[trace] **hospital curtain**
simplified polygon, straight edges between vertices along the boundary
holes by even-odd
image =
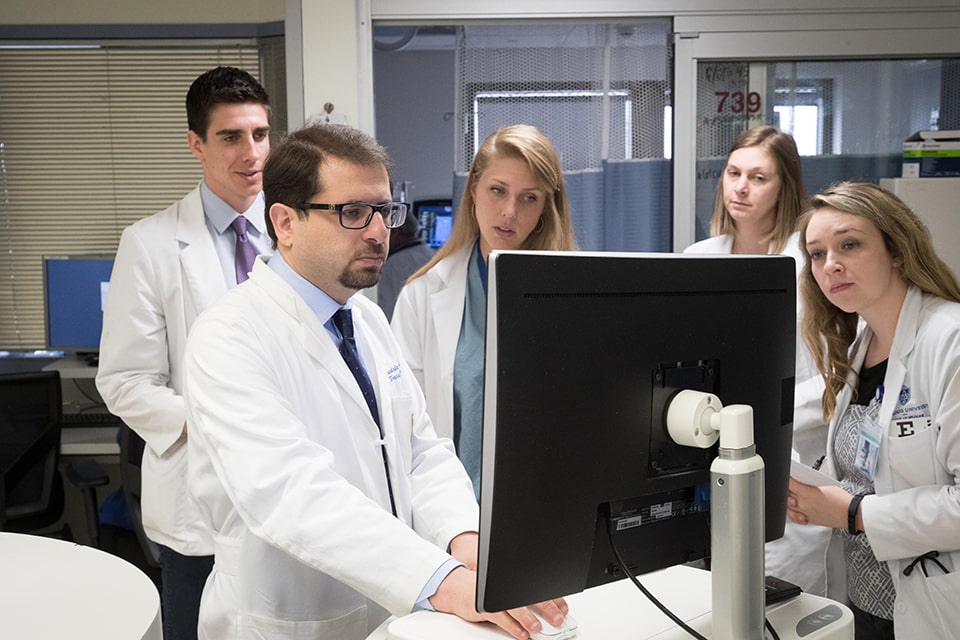
[[[669,19],[623,23],[557,23],[510,25],[469,25],[458,30],[455,115],[458,125],[455,154],[454,199],[459,201],[476,148],[486,135],[503,125],[534,124],[546,134],[560,154],[578,242],[583,250],[669,251],[671,242],[671,165],[670,161],[672,70],[672,33]]]

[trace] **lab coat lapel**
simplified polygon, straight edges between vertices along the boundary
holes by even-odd
[[[454,259],[445,263],[442,261],[434,268],[441,269],[439,274],[445,286],[437,290],[430,298],[431,312],[435,319],[435,325],[438,329],[438,339],[441,365],[443,369],[442,374],[445,379],[452,378],[454,360],[463,318],[467,273],[469,266],[469,260],[473,257],[475,249],[473,243]]]
[[[313,312],[297,297],[298,303],[297,316],[304,328],[303,338],[304,342],[304,348],[308,355],[322,367],[327,370],[341,390],[342,394],[349,397],[369,419],[375,430],[376,427],[360,388],[328,332]]]
[[[180,246],[179,258],[186,298],[193,301],[193,315],[197,314],[198,310],[207,308],[228,289],[205,221],[199,186],[181,201],[178,213],[176,238]],[[220,276],[210,277],[212,273]]]
[[[878,420],[879,424],[883,427],[881,447],[881,455],[888,457],[891,447],[887,446],[894,413],[906,375],[905,360],[915,344],[916,327],[922,302],[922,294],[919,289],[910,286],[904,300],[898,320],[893,344],[889,355],[887,369],[884,380],[884,393]],[[887,464],[879,465],[876,480],[877,491],[888,492],[892,490],[892,481],[889,476],[890,468],[889,458]]]

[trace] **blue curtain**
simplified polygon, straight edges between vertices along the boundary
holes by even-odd
[[[565,173],[566,188],[579,249],[591,251],[621,251],[664,252],[671,250],[672,209],[671,204],[671,161],[663,159],[628,161],[604,161],[602,170]],[[454,203],[458,204],[466,183],[466,175],[455,174],[453,187]]]

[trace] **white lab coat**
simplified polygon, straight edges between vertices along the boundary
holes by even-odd
[[[182,430],[186,418],[181,361],[190,329],[200,312],[228,290],[218,258],[206,225],[199,186],[166,210],[140,220],[124,230],[118,248],[106,303],[96,385],[110,412],[118,416],[147,442],[142,461],[142,518],[147,537],[184,555],[209,555],[213,552],[212,540],[187,492],[187,453]]]
[[[201,638],[266,638],[362,640],[388,616],[409,613],[431,575],[450,557],[444,550],[455,535],[478,527],[478,509],[469,480],[448,439],[438,439],[425,412],[424,399],[402,356],[379,307],[361,295],[351,298],[361,354],[377,394],[399,518],[392,517],[377,429],[356,383],[329,334],[305,302],[259,259],[249,281],[230,291],[195,323],[184,361],[189,419],[190,488],[201,506],[203,518],[217,533],[215,565],[202,594],[199,629]]]
[[[425,274],[406,285],[401,291],[394,309],[391,327],[401,347],[403,355],[423,389],[427,404],[427,411],[433,421],[437,433],[442,437],[452,438],[454,430],[453,388],[455,359],[463,318],[469,262],[475,254],[475,243],[470,244],[440,261]]]
[[[956,486],[960,473],[960,304],[948,302],[910,287],[901,310],[883,384],[884,393],[877,423],[887,426],[882,437],[875,475],[876,495],[866,497],[861,504],[865,533],[877,558],[888,563],[897,593],[894,614],[895,632],[898,638],[955,638],[960,625],[960,487]],[[939,559],[951,573],[944,575],[928,561],[929,577],[918,567],[907,577],[902,570],[917,556],[938,549]],[[872,333],[865,326],[853,348],[853,370],[860,371]],[[829,426],[828,442],[833,442],[838,421],[852,398],[849,384],[838,397],[837,411]],[[831,447],[822,471],[835,476]],[[831,548],[843,545],[837,533],[830,542]],[[916,432],[908,437],[900,437],[901,430]],[[827,571],[836,571],[835,565],[827,562]]]

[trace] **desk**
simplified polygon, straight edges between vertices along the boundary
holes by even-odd
[[[61,431],[61,440],[60,451],[61,455],[100,456],[119,456],[120,452],[117,436],[118,427],[64,427]]]
[[[159,594],[156,587],[144,573],[124,560],[93,548],[46,537],[0,532],[0,638],[62,638],[74,640],[162,640]]]
[[[577,640],[687,640],[691,637],[675,625],[649,602],[629,580],[621,580],[566,597],[578,626]],[[767,618],[782,640],[801,638],[805,640],[853,640],[853,616],[848,608],[830,600],[807,594],[767,607]],[[711,602],[711,580],[709,572],[684,566],[676,566],[668,569],[640,576],[640,582],[678,616],[701,634],[709,638],[712,633]],[[511,637],[493,625],[469,623],[449,614],[421,611],[399,618],[388,620],[366,640],[504,640]]]
[[[61,455],[104,456],[119,456],[119,447],[117,440],[117,428],[84,427],[72,428],[66,425],[61,432]],[[79,406],[82,400],[87,400],[90,394],[96,394],[96,388],[92,385],[98,370],[97,366],[91,366],[73,354],[59,359],[43,367],[43,371],[59,371],[62,380],[85,381],[84,385],[91,388],[86,390],[87,396],[79,396],[71,392],[69,386],[64,385],[62,390],[65,403],[69,404],[72,398],[81,398],[73,403]]]
[[[59,359],[43,367],[42,371],[59,371],[62,379],[71,379],[75,378],[86,379],[95,379],[98,369],[96,366],[92,366],[88,364],[83,360],[79,359],[74,355],[70,355]]]

